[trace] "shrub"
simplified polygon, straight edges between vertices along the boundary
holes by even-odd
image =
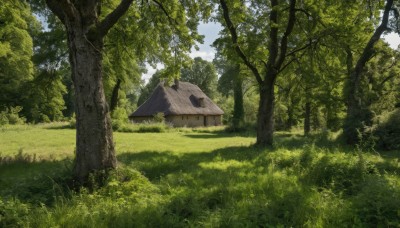
[[[159,133],[168,131],[171,127],[171,126],[163,122],[159,123],[151,122],[142,122],[144,123],[139,123],[131,124],[129,123],[123,124],[116,129],[116,131],[121,132],[125,132],[130,133],[134,132],[147,133]]]
[[[376,127],[373,133],[377,140],[377,146],[382,149],[389,150],[399,150],[400,148],[400,109],[396,109],[396,110],[380,117],[380,122]]]
[[[23,124],[27,121],[26,120],[25,118],[20,116],[19,114],[22,110],[22,107],[18,106],[14,107],[6,108],[5,111],[0,112],[0,125],[12,124],[13,125],[19,124]]]
[[[23,227],[26,222],[27,218],[28,217],[30,208],[27,204],[22,203],[17,199],[2,200],[0,196],[0,227]]]
[[[73,129],[77,128],[76,127],[76,118],[75,113],[74,113],[71,118],[70,118],[68,127],[72,128]]]
[[[399,184],[396,180],[396,177],[392,178],[386,178],[376,175],[368,176],[359,194],[354,199],[353,204],[357,213],[357,217],[365,226],[374,227],[397,227],[400,223],[400,197]]]
[[[158,123],[162,123],[165,122],[165,118],[164,113],[160,112],[158,113],[156,113],[153,117],[154,122]]]
[[[112,124],[113,130],[118,130],[124,126],[128,121],[128,115],[125,109],[123,108],[119,108],[118,106],[112,113]]]
[[[149,122],[151,123],[144,123],[139,125],[138,132],[144,133],[149,132],[153,132],[157,133],[164,132],[167,130],[168,126],[164,123],[153,123]]]

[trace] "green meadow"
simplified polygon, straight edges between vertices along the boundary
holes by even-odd
[[[262,149],[253,146],[255,139],[253,132],[239,133],[227,133],[221,128],[193,129],[171,129],[161,133],[129,133],[115,132],[114,136],[119,166],[104,183],[103,187],[73,189],[70,176],[74,156],[75,130],[65,128],[64,124],[34,125],[8,126],[0,128],[0,227],[291,227],[400,227],[400,151],[381,152],[368,149],[368,142],[355,148],[340,146],[335,135],[327,133],[316,134],[306,138],[295,132],[277,132],[275,147]]]

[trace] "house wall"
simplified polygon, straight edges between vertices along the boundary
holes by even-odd
[[[218,126],[222,125],[222,116],[220,115],[215,115],[213,116],[207,116],[207,126]]]
[[[181,115],[177,116],[168,116],[166,117],[166,121],[171,123],[173,126],[178,127],[200,127],[205,126],[205,123],[204,118],[206,118],[206,126],[217,126],[221,125],[222,121],[222,116],[220,115],[209,116],[199,115]]]
[[[165,118],[166,122],[172,123],[171,124],[175,127],[204,127],[206,122],[206,126],[218,126],[222,124],[222,115],[214,115],[210,116],[198,115],[175,115],[173,116],[166,116]],[[132,117],[130,118],[131,122],[136,123],[140,123],[146,121],[152,121],[154,117],[150,116],[148,117]],[[206,117],[206,121],[204,121],[205,119]]]

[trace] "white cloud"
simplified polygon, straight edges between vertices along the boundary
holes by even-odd
[[[218,36],[219,31],[222,29],[221,25],[218,23],[210,22],[210,23],[203,24],[205,23],[200,23],[198,29],[199,29],[199,33],[205,36],[204,39],[204,43],[202,44],[198,44],[199,48],[199,51],[195,51],[194,47],[189,55],[191,58],[200,57],[203,59],[211,62],[214,58],[215,54],[215,50],[211,45]],[[148,63],[147,65],[146,63],[147,73],[142,75],[142,79],[144,79],[146,83],[148,82],[151,77],[156,71],[164,68],[163,64],[160,63],[156,65],[156,68],[151,67]]]
[[[383,38],[388,44],[389,42],[390,47],[394,49],[397,49],[399,47],[400,43],[400,38],[399,34],[393,32],[387,35],[384,35]]]
[[[210,61],[210,62],[214,59],[215,53],[214,51],[193,51],[189,54],[191,58],[200,57],[204,60]]]
[[[147,71],[148,72],[142,75],[142,79],[145,80],[145,83],[148,83],[149,80],[156,71],[164,68],[164,64],[160,63],[158,63],[156,64],[156,68],[154,68],[147,63],[145,64]]]

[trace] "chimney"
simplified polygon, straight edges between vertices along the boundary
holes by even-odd
[[[179,89],[179,80],[178,79],[174,79],[174,81],[176,89]]]
[[[205,106],[204,98],[202,97],[198,98],[198,99],[200,106],[200,107],[204,108]]]

